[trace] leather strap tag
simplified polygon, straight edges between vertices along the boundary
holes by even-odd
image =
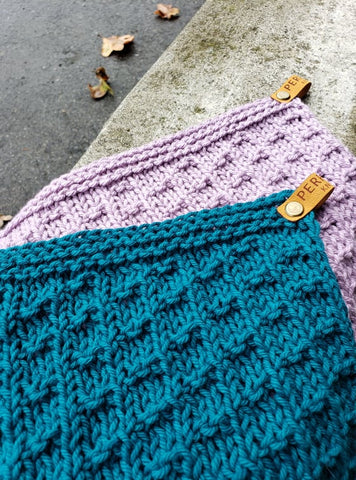
[[[295,222],[305,217],[309,212],[318,208],[324,203],[334,190],[334,186],[326,180],[318,175],[313,173],[302,183],[284,203],[277,208],[277,211],[286,219],[290,221]]]
[[[296,75],[289,78],[276,92],[271,95],[271,98],[281,103],[288,103],[292,100],[297,97],[302,98],[306,95],[310,88],[311,82],[300,77]]]

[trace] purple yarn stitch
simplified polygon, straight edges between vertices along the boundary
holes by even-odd
[[[356,334],[356,220],[356,158],[320,124],[307,107],[298,98],[288,104],[280,104],[269,97],[238,108],[200,125],[124,153],[100,160],[88,166],[71,172],[53,181],[33,198],[0,234],[0,248],[59,237],[82,230],[120,227],[165,220],[192,211],[252,200],[285,189],[294,189],[311,173],[316,172],[336,186],[334,193],[317,214],[321,227],[321,234],[330,263],[338,279]]]

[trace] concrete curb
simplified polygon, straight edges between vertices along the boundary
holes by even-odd
[[[171,45],[124,100],[104,126],[101,132],[75,167],[82,166],[100,158],[144,144],[152,140],[191,126],[237,106],[271,94],[292,74],[297,74],[312,81],[313,85],[306,101],[322,123],[356,154],[356,83],[350,80],[356,77],[355,49],[356,41],[356,5],[353,0],[315,0],[294,2],[290,0],[260,1],[208,0]]]

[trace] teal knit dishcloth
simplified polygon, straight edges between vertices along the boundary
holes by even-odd
[[[356,350],[345,306],[319,236],[319,227],[312,214],[293,224],[279,215],[275,209],[290,193],[284,192],[249,203],[193,213],[166,222],[121,229],[88,232],[0,251],[0,479],[132,480],[163,479],[207,480],[238,479],[356,479]]]

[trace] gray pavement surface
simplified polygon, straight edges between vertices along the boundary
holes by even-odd
[[[0,74],[1,78],[0,99],[0,213],[15,214],[35,193],[52,179],[72,168],[99,132],[107,119],[137,82],[168,46],[204,2],[204,0],[180,0],[175,3],[181,10],[180,17],[169,22],[155,16],[156,2],[145,0],[138,2],[127,0],[105,0],[101,1],[69,0],[54,1],[34,0],[0,0]],[[104,36],[130,34],[135,35],[135,42],[125,53],[113,55],[106,59],[101,56],[101,40],[99,34]],[[102,65],[107,71],[116,96],[96,101],[90,99],[87,83],[96,84],[95,69]]]
[[[295,73],[311,81],[313,85],[305,101],[323,124],[356,154],[356,26],[356,2],[352,0],[258,0],[245,1],[227,0],[207,0],[203,6],[177,38],[134,88],[114,113],[101,132],[76,166],[84,165],[102,157],[143,144],[160,137],[201,122],[234,107],[269,95],[279,88],[286,79]]]

